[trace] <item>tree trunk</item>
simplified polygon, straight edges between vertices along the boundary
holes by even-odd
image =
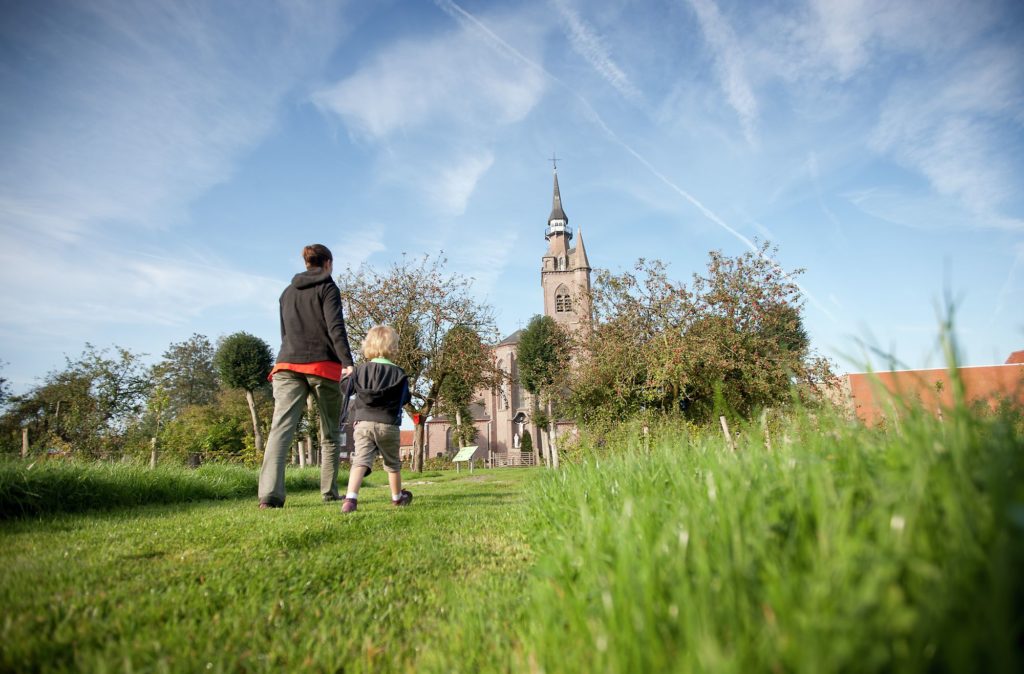
[[[414,425],[414,443],[412,469],[416,472],[422,472],[424,464],[424,425],[422,422],[422,417],[420,417],[420,421]]]
[[[155,469],[157,465],[158,454],[157,443],[157,437],[153,436],[151,439],[151,447],[150,468]]]
[[[456,430],[455,436],[456,444],[456,451],[462,448],[461,442],[462,422],[461,411],[456,410],[455,414],[456,422],[455,426]]]
[[[316,422],[313,417],[314,403],[312,394],[308,394],[306,402],[307,410],[307,416],[309,420],[309,430],[306,441],[306,445],[308,454],[308,464],[312,466],[319,463],[315,452],[313,438],[316,426]]]
[[[553,410],[553,405],[550,399],[547,403],[548,423],[549,447],[549,451],[552,467],[557,470],[559,467],[559,460],[556,442],[556,428]]]
[[[29,433],[28,428],[22,428],[22,439],[21,458],[27,458],[29,450]]]
[[[550,461],[544,447],[544,433],[541,432],[541,426],[536,422],[540,412],[537,398],[537,394],[531,394],[533,414],[531,418],[533,430],[534,450],[538,458],[537,465],[543,461],[545,467],[550,467]]]
[[[263,454],[263,439],[258,418],[253,391],[246,389],[246,397],[249,407],[252,419],[254,434],[255,448],[258,454]]]

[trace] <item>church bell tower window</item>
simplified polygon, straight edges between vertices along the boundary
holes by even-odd
[[[556,291],[555,298],[555,309],[557,313],[565,313],[572,312],[572,304],[571,297],[564,286],[560,286]]]

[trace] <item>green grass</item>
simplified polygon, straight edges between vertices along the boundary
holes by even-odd
[[[219,672],[472,672],[1021,671],[1024,634],[1024,439],[1012,419],[980,418],[961,411],[937,420],[909,413],[887,430],[869,430],[834,417],[799,418],[773,430],[770,452],[757,425],[737,429],[738,452],[727,450],[718,431],[658,431],[649,446],[635,433],[557,473],[533,468],[405,476],[417,498],[407,510],[391,507],[381,473],[363,492],[358,512],[345,517],[313,491],[290,493],[284,510],[257,511],[252,487],[243,498],[15,519],[0,523],[0,602],[7,608],[0,622],[0,671]]]
[[[830,417],[796,420],[775,437],[769,452],[757,425],[744,429],[736,454],[727,449],[720,434],[668,434],[645,453],[641,443],[572,467],[539,485],[532,512],[548,518],[543,544],[537,544],[530,620],[524,635],[534,661],[544,672],[953,671],[1022,671],[1024,643],[1024,441],[1013,419],[979,419],[963,411],[947,415],[945,422],[910,413],[890,432],[874,431]]]
[[[176,466],[161,466],[154,470],[140,464],[63,461],[48,461],[27,463],[23,461],[0,462],[0,519],[38,515],[55,512],[80,512],[92,509],[108,509],[156,503],[172,503],[235,498],[256,493],[258,471],[237,465],[209,464],[193,469]],[[319,489],[319,470],[315,468],[289,468],[286,474],[286,490],[297,491]]]
[[[496,658],[510,661],[509,644],[490,628],[520,610],[519,596],[530,551],[523,536],[522,482],[537,472],[509,470],[459,475],[427,473],[406,479],[416,498],[411,508],[393,508],[386,487],[364,485],[359,512],[343,517],[337,504],[322,504],[318,492],[290,494],[286,509],[258,511],[253,498],[50,517],[6,522],[2,530],[0,601],[6,609],[0,625],[0,671],[162,672],[404,671],[409,664],[448,671],[447,659],[461,648],[460,671],[478,671]]]

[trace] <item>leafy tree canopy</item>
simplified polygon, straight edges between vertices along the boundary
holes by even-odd
[[[525,389],[535,395],[549,391],[563,382],[568,370],[570,348],[568,334],[549,316],[535,315],[520,335],[517,351],[519,376]]]
[[[166,396],[166,406],[170,411],[172,416],[189,406],[206,404],[213,401],[218,391],[217,373],[214,363],[215,350],[207,336],[194,333],[189,339],[176,343],[172,343],[164,353],[163,358],[154,368],[154,379],[159,382],[162,394]]]
[[[91,455],[107,454],[119,450],[124,430],[140,414],[151,385],[148,369],[141,362],[142,356],[123,348],[99,349],[87,343],[82,354],[75,361],[67,357],[64,369],[49,372],[42,384],[25,394],[10,398],[7,412],[0,421],[9,448],[13,437],[23,427],[28,428],[32,446],[59,446],[76,453]]]
[[[273,366],[274,358],[271,348],[264,340],[245,332],[238,332],[221,339],[214,358],[214,364],[221,379],[227,387],[252,391],[267,384],[267,378]]]
[[[692,418],[710,418],[718,404],[739,415],[749,415],[757,408],[787,402],[795,384],[806,394],[813,394],[831,374],[828,362],[812,353],[801,316],[803,300],[794,279],[802,270],[785,272],[772,261],[775,251],[765,244],[734,258],[712,251],[705,275],[695,275],[690,286],[670,279],[664,263],[639,259],[633,271],[617,275],[606,272],[598,273],[593,294],[596,320],[580,367],[574,369],[572,404],[578,417],[626,418],[644,410],[685,413]]]

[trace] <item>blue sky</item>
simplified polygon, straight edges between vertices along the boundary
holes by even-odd
[[[936,308],[946,288],[958,300],[958,327],[968,365],[999,363],[1024,344],[1024,12],[1019,2],[874,0],[783,2],[572,0],[392,2],[14,2],[0,3],[0,359],[16,390],[23,390],[85,345],[120,345],[155,357],[196,331],[212,338],[244,329],[278,347],[276,297],[301,264],[301,245],[320,241],[334,250],[337,264],[385,264],[403,255],[445,250],[453,269],[475,278],[474,290],[493,305],[503,334],[541,310],[539,262],[551,196],[551,154],[558,153],[563,202],[571,224],[583,228],[592,265],[622,271],[638,257],[663,258],[679,279],[704,269],[709,249],[740,255],[756,237],[777,243],[780,266],[804,269],[805,321],[817,348],[855,371],[860,339],[895,354],[912,367],[936,365]]]

